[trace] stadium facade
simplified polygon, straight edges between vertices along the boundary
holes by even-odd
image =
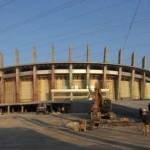
[[[89,89],[93,90],[98,83],[102,87],[109,88],[108,97],[114,101],[121,100],[133,100],[150,99],[150,71],[146,69],[146,60],[143,56],[142,63],[142,67],[140,68],[135,66],[135,55],[136,54],[132,53],[131,58],[131,66],[123,65],[122,60],[122,50],[120,49],[118,53],[118,64],[110,64],[108,60],[108,49],[105,47],[104,52],[103,63],[95,63],[90,61],[90,49],[87,45],[86,56],[86,62],[74,62],[72,59],[72,49],[70,48],[68,52],[68,61],[64,62],[56,62],[55,57],[55,51],[52,47],[52,58],[50,63],[37,63],[36,59],[37,53],[34,48],[32,53],[33,57],[33,63],[26,65],[20,65],[19,56],[19,52],[20,51],[16,50],[16,65],[9,67],[4,67],[3,58],[3,53],[0,54],[0,106],[2,109],[2,111],[13,111],[10,109],[19,109],[23,111],[25,107],[35,105],[42,102],[59,103],[70,103],[74,101],[88,100],[89,94]]]

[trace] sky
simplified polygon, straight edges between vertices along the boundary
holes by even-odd
[[[15,48],[19,49],[20,53],[20,64],[28,64],[32,63],[32,48],[36,47],[38,54],[38,62],[51,62],[51,46],[54,45],[56,50],[56,61],[60,62],[64,62],[68,60],[68,51],[69,45],[73,50],[73,61],[78,62],[85,62],[86,46],[88,44],[91,50],[91,62],[103,62],[103,51],[106,46],[109,50],[109,62],[117,64],[118,50],[123,47],[123,62],[125,66],[130,64],[131,53],[134,51],[136,55],[136,65],[141,68],[141,61],[143,56],[146,56],[147,60],[147,69],[150,68],[150,50],[150,8],[149,10],[150,0],[78,0],[0,0],[0,51],[4,54],[5,60],[5,66],[11,66],[15,64]],[[140,5],[135,16],[135,13],[138,3]],[[128,41],[124,45],[126,38]]]

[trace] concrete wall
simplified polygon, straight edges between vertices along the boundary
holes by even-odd
[[[15,103],[16,97],[15,82],[15,81],[11,79],[7,79],[6,81],[5,79],[4,87],[5,91],[4,89],[5,92],[4,97],[6,103],[11,103],[9,104],[14,103]]]
[[[86,100],[81,100],[83,101],[73,101],[71,104],[71,108],[70,112],[73,113],[90,113],[92,104],[94,102]]]
[[[50,87],[49,78],[47,77],[41,77],[39,78],[38,79],[38,100],[43,101],[51,99],[50,98]]]
[[[22,103],[27,102],[31,102],[33,98],[33,86],[32,79],[30,78],[22,78],[20,84],[20,100]]]
[[[130,81],[124,81],[126,80],[122,81],[121,80],[121,85],[120,98],[123,99],[129,99],[131,96],[130,91],[131,91],[130,87],[131,89],[130,85]]]
[[[150,82],[146,83],[145,92],[145,99],[150,99],[150,83],[148,83]]]
[[[38,70],[38,64],[31,66],[29,64],[27,71],[20,69],[25,66],[10,68],[5,68],[0,71],[0,100],[1,104],[8,103],[15,103],[36,102],[51,100],[56,101],[52,94],[51,89],[81,89],[86,89],[90,88],[94,89],[96,84],[99,84],[102,89],[105,81],[106,85],[106,88],[110,88],[109,89],[108,97],[113,100],[120,99],[124,100],[127,99],[134,99],[136,100],[141,98],[146,99],[150,99],[150,78],[148,72],[150,72],[137,68],[130,68],[130,66],[116,66],[111,64],[94,64],[94,70],[92,64],[88,64],[88,66],[83,63],[77,64],[71,64],[71,68],[68,62],[68,69],[62,69],[64,64],[59,64],[60,69],[56,68],[59,66],[54,64],[53,71],[49,64],[44,64],[45,69]],[[61,91],[53,95],[58,95],[59,100],[63,99],[72,100],[74,101],[78,95],[79,100],[88,99],[88,93],[86,93],[83,96],[82,93],[76,93],[72,94]],[[4,71],[10,69],[10,72],[4,72]],[[79,64],[80,67],[78,69],[76,68]],[[140,70],[137,74],[136,70]],[[95,65],[98,67],[96,69]],[[120,67],[122,69],[117,69]]]

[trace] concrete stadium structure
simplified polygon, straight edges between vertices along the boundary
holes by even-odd
[[[37,63],[36,59],[37,55],[36,49],[33,49],[32,56],[33,54],[33,63],[28,65],[20,65],[19,56],[19,52],[20,51],[16,50],[16,65],[11,67],[4,67],[3,58],[3,53],[0,54],[0,103],[1,111],[8,111],[8,112],[16,110],[24,111],[25,107],[36,105],[41,102],[55,103],[72,103],[73,101],[88,100],[89,93],[89,89],[94,89],[95,85],[98,84],[102,87],[109,88],[108,97],[114,101],[121,100],[131,100],[150,99],[150,71],[146,69],[146,61],[144,56],[142,62],[142,68],[135,67],[135,55],[136,54],[132,53],[131,58],[131,66],[127,66],[122,64],[122,50],[120,49],[118,53],[118,64],[112,64],[108,63],[108,49],[105,47],[104,52],[103,63],[92,63],[90,60],[90,48],[87,46],[86,62],[74,62],[72,59],[72,49],[70,48],[68,52],[68,61],[59,63],[55,61],[55,51],[52,47],[52,58],[50,63]]]

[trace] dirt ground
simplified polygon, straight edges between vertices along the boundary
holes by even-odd
[[[150,149],[150,136],[146,137],[142,135],[142,132],[139,124],[135,124],[131,126],[105,126],[90,131],[84,132],[76,132],[69,129],[65,127],[66,123],[70,122],[71,120],[76,118],[70,115],[62,114],[39,115],[33,114],[11,114],[7,115],[0,115],[0,150],[51,150],[49,149],[56,150],[84,150],[82,149],[91,150],[120,150],[118,149],[125,150],[146,150]]]

